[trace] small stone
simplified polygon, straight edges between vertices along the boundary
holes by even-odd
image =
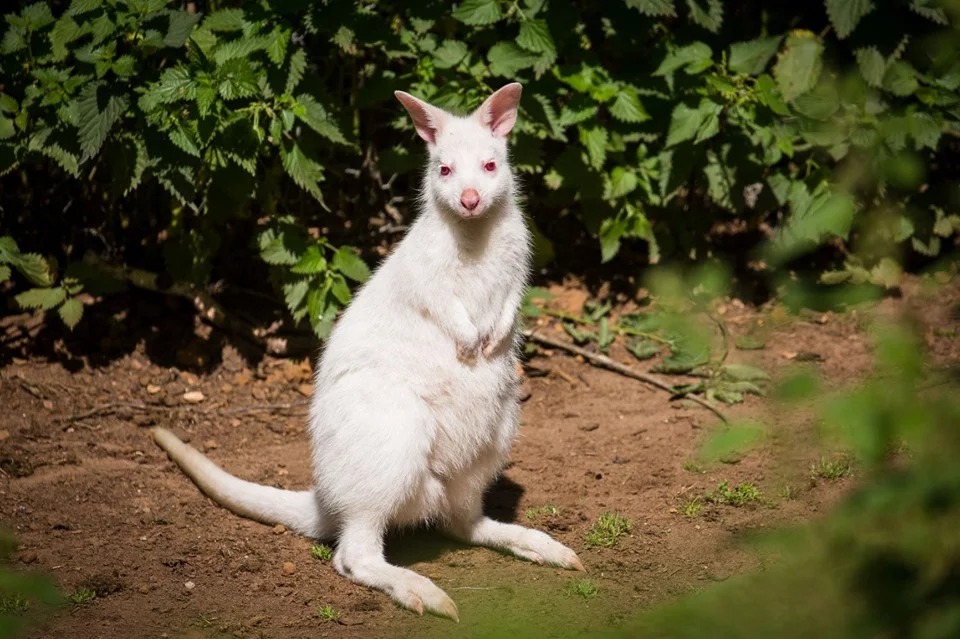
[[[149,594],[150,590],[149,586],[145,585],[142,585],[138,587],[138,591],[142,594]]]
[[[204,397],[203,393],[199,391],[188,391],[183,394],[183,400],[189,403],[195,404],[203,401]]]
[[[208,450],[213,450],[218,448],[219,446],[217,441],[213,439],[207,439],[203,444],[204,449],[210,451]]]
[[[1,442],[9,438],[10,434],[9,431],[5,430],[0,430],[0,442]]]
[[[294,563],[290,562],[283,562],[282,569],[283,573],[287,575],[291,575],[295,573],[297,569]]]
[[[299,393],[305,397],[311,397],[313,393],[314,389],[313,384],[300,384],[297,389]]]
[[[38,556],[36,552],[29,551],[22,554],[19,558],[21,562],[25,564],[30,564],[38,562]]]
[[[184,587],[188,590],[193,590],[195,587],[195,583],[191,581],[188,581],[184,583]]]
[[[274,534],[278,535],[282,534],[287,531],[286,527],[281,524],[277,524],[273,529]]]
[[[52,410],[54,406],[53,402],[50,400],[43,400],[42,403],[43,407],[48,410]]]
[[[590,432],[594,431],[598,429],[600,425],[596,422],[589,422],[591,423],[584,424],[579,427],[580,430],[586,432]]]
[[[153,384],[149,384],[146,386],[146,390],[148,394],[156,394],[160,392],[162,390],[160,386]]]

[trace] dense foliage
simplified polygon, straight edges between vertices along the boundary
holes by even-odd
[[[712,253],[710,230],[723,227],[756,239],[773,233],[770,249],[752,256],[756,264],[783,263],[824,240],[856,241],[858,255],[825,276],[830,283],[850,279],[895,286],[905,252],[933,257],[960,232],[956,131],[960,113],[960,59],[952,8],[939,0],[833,0],[777,6],[759,2],[725,3],[718,0],[636,0],[548,4],[542,0],[438,2],[166,2],[162,0],[36,2],[7,15],[0,51],[0,170],[2,178],[0,277],[19,270],[20,306],[56,309],[70,325],[81,317],[80,291],[97,287],[87,251],[104,261],[163,271],[173,280],[203,286],[216,279],[250,281],[265,262],[295,319],[307,318],[321,337],[368,268],[343,241],[361,241],[371,215],[403,221],[394,192],[414,192],[420,145],[390,94],[400,86],[445,108],[467,110],[508,79],[524,82],[523,117],[512,144],[543,261],[597,237],[596,261],[703,257]],[[32,251],[57,258],[24,268]],[[895,239],[896,253],[875,250]]]

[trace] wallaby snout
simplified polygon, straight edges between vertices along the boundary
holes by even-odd
[[[480,194],[476,189],[468,188],[461,193],[460,201],[462,206],[467,210],[472,211],[478,206],[480,199]]]

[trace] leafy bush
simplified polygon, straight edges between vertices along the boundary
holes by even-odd
[[[450,3],[312,1],[197,4],[196,14],[162,0],[75,1],[58,16],[52,3],[39,2],[8,16],[0,53],[4,83],[0,100],[0,171],[5,171],[2,225],[23,246],[73,264],[89,249],[108,259],[166,271],[173,280],[202,286],[216,278],[250,278],[267,264],[294,317],[308,319],[321,336],[349,294],[348,280],[362,281],[367,273],[352,250],[334,248],[349,226],[356,236],[370,215],[385,212],[396,218],[393,188],[410,191],[420,148],[390,93],[400,86],[449,109],[467,109],[508,79],[524,82],[523,115],[513,143],[514,163],[523,176],[541,255],[568,258],[590,237],[598,237],[600,261],[711,255],[711,230],[732,229],[753,240],[771,234],[775,241],[753,262],[784,263],[828,239],[855,242],[861,251],[824,279],[897,285],[903,256],[870,249],[889,238],[920,257],[936,255],[960,230],[955,164],[958,129],[960,70],[953,6],[941,0],[828,1],[769,7],[769,3],[704,0],[628,0],[610,3],[478,0]],[[56,292],[20,299],[26,305],[56,308],[74,298],[84,277]],[[880,212],[871,205],[882,196],[890,205]]]

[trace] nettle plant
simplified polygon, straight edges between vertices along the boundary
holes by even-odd
[[[292,314],[324,335],[349,293],[349,284],[367,275],[356,252],[332,243],[324,199],[338,218],[357,227],[386,210],[401,227],[407,209],[394,206],[393,188],[413,192],[419,145],[391,94],[398,86],[447,109],[469,111],[492,90],[512,80],[524,83],[523,114],[513,135],[512,162],[521,174],[541,262],[594,245],[598,261],[636,262],[703,258],[715,252],[713,229],[740,231],[754,249],[752,263],[782,265],[827,241],[840,248],[823,280],[897,284],[903,258],[929,259],[956,241],[960,227],[956,173],[960,111],[960,48],[953,0],[829,0],[776,6],[756,0],[637,0],[555,3],[539,0],[388,1],[166,2],[159,0],[75,0],[62,12],[52,0],[7,15],[0,48],[0,168],[5,187],[38,166],[59,187],[74,176],[76,208],[104,210],[113,230],[94,251],[112,261],[135,262],[154,251],[172,280],[203,286],[241,258],[265,261]],[[80,276],[68,285],[51,262],[50,287],[22,277],[20,283],[65,290],[20,298],[23,304],[57,309],[88,286]],[[26,235],[32,220],[21,215],[13,236],[24,251],[38,250]],[[68,269],[81,251],[75,238],[57,249]],[[44,189],[32,183],[31,198]]]
[[[835,0],[774,8],[759,2],[725,3],[715,0],[630,0],[608,3],[549,4],[543,1],[468,0],[457,5],[450,18],[424,19],[425,9],[401,22],[404,41],[417,56],[411,72],[415,89],[437,103],[455,108],[474,101],[479,86],[520,79],[525,85],[524,111],[515,145],[515,163],[526,175],[535,219],[547,224],[556,211],[573,211],[599,240],[601,261],[614,259],[626,239],[645,240],[648,260],[657,262],[663,254],[704,256],[707,231],[716,223],[737,222],[751,229],[777,228],[766,261],[784,262],[825,240],[859,238],[864,248],[875,244],[869,233],[890,233],[918,253],[931,257],[960,230],[957,186],[944,178],[944,158],[957,150],[942,134],[957,130],[960,76],[956,29],[945,4],[935,0],[859,1]],[[863,267],[879,268],[875,278],[886,283],[887,256],[866,252],[829,281],[872,274]],[[882,225],[859,217],[881,200],[892,203]]]
[[[43,155],[74,179],[91,182],[96,172],[107,174],[107,195],[121,218],[144,214],[124,208],[138,190],[147,191],[166,205],[161,212],[167,223],[159,232],[167,270],[176,280],[206,284],[228,220],[249,217],[252,209],[265,214],[257,242],[264,261],[279,268],[274,278],[282,287],[290,310],[298,320],[309,312],[315,332],[325,335],[338,308],[350,298],[345,278],[362,281],[368,272],[356,252],[307,235],[306,227],[276,209],[285,176],[323,208],[321,155],[329,146],[349,144],[316,89],[307,82],[308,54],[295,33],[298,17],[273,10],[268,3],[249,3],[245,9],[229,8],[203,15],[162,0],[75,0],[57,17],[48,3],[38,2],[5,17],[7,27],[0,45],[0,67],[3,77],[0,96],[0,174],[11,172]],[[34,287],[17,295],[21,307],[57,309],[67,325],[75,325],[83,311],[77,295],[85,289],[84,267],[58,277],[56,265],[49,261],[42,270],[36,263],[26,277]],[[1,258],[17,268],[19,251],[11,238],[3,238]]]

